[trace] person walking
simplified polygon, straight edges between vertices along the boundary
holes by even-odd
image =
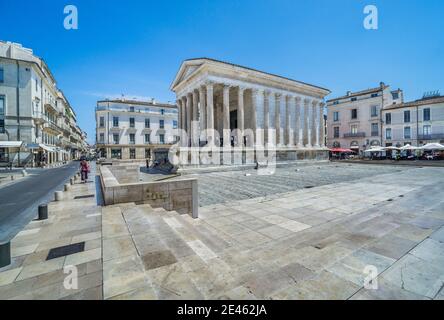
[[[86,157],[82,157],[81,161],[80,162],[80,167],[81,179],[83,183],[86,183],[88,179],[88,173],[90,172],[90,168],[88,163],[86,159]]]

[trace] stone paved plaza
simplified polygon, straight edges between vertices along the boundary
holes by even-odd
[[[213,204],[200,207],[199,219],[133,203],[103,207],[97,206],[94,197],[75,201],[74,196],[95,193],[94,183],[76,186],[65,195],[67,200],[50,204],[50,219],[46,222],[33,222],[12,241],[14,264],[0,270],[0,299],[62,299],[351,299],[444,299],[444,209],[443,168],[402,168],[389,166],[329,165],[302,168],[287,174],[278,170],[276,176],[242,176],[243,172],[209,174],[221,178],[219,183],[208,184],[206,174],[199,178],[199,188],[209,194],[226,194],[230,201],[211,200]],[[85,252],[45,261],[50,248],[85,240]],[[79,288],[75,291],[63,289],[63,265],[77,265],[79,269]],[[375,290],[364,289],[365,267],[370,265],[377,267],[379,288]],[[238,188],[226,193],[230,175],[238,177],[239,189],[247,191],[237,198]],[[275,190],[280,180],[282,188]],[[312,185],[320,177],[321,183]],[[296,174],[303,179],[292,179]],[[305,189],[306,183],[314,188]]]
[[[258,171],[254,170],[230,171],[186,175],[189,177],[198,178],[199,182],[199,202],[200,206],[204,206],[236,200],[244,200],[249,199],[293,191],[306,188],[321,186],[328,184],[351,181],[375,175],[390,173],[394,173],[412,169],[412,167],[350,164],[338,163],[320,163],[317,165],[291,165],[284,167],[279,167],[270,175],[258,175]]]

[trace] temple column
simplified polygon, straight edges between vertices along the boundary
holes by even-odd
[[[322,101],[319,105],[319,126],[320,144],[319,142],[320,147],[325,147],[325,133],[324,128],[325,130],[324,109],[324,105],[325,105]]]
[[[244,138],[243,139],[244,129],[244,94],[245,88],[243,87],[239,87],[238,90],[238,99],[237,120],[239,136],[237,138],[237,146],[243,146],[243,142]]]
[[[191,139],[192,133],[191,127],[192,121],[192,99],[193,95],[190,91],[187,95],[187,106],[186,104],[187,114],[186,118],[187,124],[187,146],[190,146]]]
[[[270,97],[270,91],[266,90],[264,92],[264,141],[264,145],[271,144],[271,138],[272,140],[270,133],[270,119],[269,115]]]
[[[185,96],[183,96],[181,100],[182,100],[181,107],[181,113],[182,133],[181,138],[182,144],[181,142],[182,147],[187,147],[187,141],[188,131],[186,117],[186,111],[187,97]]]
[[[276,93],[275,96],[275,128],[276,144],[279,148],[280,147],[282,146],[282,142],[281,140],[282,136],[281,132],[280,115],[281,102],[283,98],[281,93]]]
[[[310,120],[310,113],[311,115],[310,108],[310,100],[308,99],[304,99],[304,109],[305,115],[304,113],[305,123],[305,131],[307,139],[307,144],[304,146],[307,148],[311,148],[312,146],[312,141],[311,136],[312,130]]]
[[[286,107],[286,124],[285,128],[286,144],[288,147],[292,147],[293,143],[291,128],[291,105],[293,98],[291,95],[287,95],[283,98],[285,99]]]
[[[206,103],[207,109],[207,130],[209,131],[208,142],[209,144],[214,145],[215,141],[214,140],[214,108],[213,93],[214,87],[213,83],[208,83],[206,84],[207,98],[207,105]]]
[[[314,147],[319,148],[320,146],[319,141],[320,143],[320,133],[319,126],[320,128],[319,109],[319,101],[313,101],[313,120],[314,140]]]
[[[225,147],[229,147],[231,146],[230,127],[230,104],[229,106],[230,100],[229,96],[230,86],[228,85],[224,85],[223,88],[223,141],[223,146]]]
[[[198,110],[198,92],[194,89],[192,93],[193,97],[193,102],[192,119],[191,130],[192,128],[191,142],[193,147],[197,147],[199,144],[199,138],[200,134],[199,129],[199,120],[198,115],[199,117]]]
[[[297,146],[298,148],[302,148],[304,144],[304,119],[302,116],[302,110],[301,99],[300,97],[296,97],[296,123],[298,130],[298,141]]]
[[[206,99],[205,94],[204,87],[200,86],[199,89],[199,94],[200,114],[200,130],[203,131],[206,129],[207,120],[206,119]],[[206,139],[206,137],[202,137],[205,139]]]
[[[260,114],[262,119],[263,115],[263,91],[258,89],[252,89],[252,102],[253,106],[252,111],[252,129],[254,137],[253,143],[249,145],[262,145],[263,143],[262,133],[263,131],[258,124],[259,119],[258,118],[258,114]]]

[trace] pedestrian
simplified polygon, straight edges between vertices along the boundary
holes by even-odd
[[[86,159],[87,158],[83,158],[80,163],[80,167],[81,179],[83,183],[86,183],[88,179],[88,174],[90,170],[89,164]]]

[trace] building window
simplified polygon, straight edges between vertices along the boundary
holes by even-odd
[[[104,143],[104,133],[100,133],[100,140],[99,138],[100,143]]]
[[[426,108],[424,109],[423,110],[423,121],[430,121],[431,117],[430,116],[430,108]]]
[[[372,98],[377,97],[378,97],[378,93],[375,93],[371,94],[371,96]]]
[[[352,125],[351,128],[351,133],[353,134],[357,134],[358,130],[358,126],[356,125]]]
[[[135,112],[135,109],[132,105],[129,109],[130,112]]]
[[[160,144],[164,144],[165,142],[165,135],[164,134],[160,134],[159,136]]]
[[[397,92],[392,92],[392,98],[395,100],[399,99],[399,93]]]
[[[130,128],[134,128],[135,126],[135,118],[129,118],[129,120]]]
[[[378,115],[378,113],[377,106],[371,106],[371,117],[377,117]]]
[[[121,159],[121,149],[112,149],[111,152],[111,158],[116,159]]]
[[[99,124],[100,127],[104,127],[104,117],[100,117]]]
[[[334,129],[333,136],[335,138],[339,138],[339,133],[340,135],[339,130],[341,128],[337,127],[332,128]]]
[[[151,150],[147,148],[146,150],[145,148],[145,157],[146,159],[150,159],[151,157]]]
[[[128,151],[130,151],[130,159],[136,159],[136,149],[132,148]]]
[[[391,132],[391,128],[387,128],[386,131],[386,139],[391,140],[392,137]]]
[[[404,127],[404,139],[411,139],[411,128],[409,127]]]
[[[3,83],[4,81],[4,72],[3,68],[0,68],[0,83]]]
[[[145,128],[150,128],[150,120],[151,119],[147,118],[145,120]]]
[[[340,112],[337,111],[333,112],[333,121],[337,122],[338,120],[339,122],[339,113]]]
[[[159,120],[159,127],[160,129],[164,129],[164,120]]]
[[[150,134],[145,134],[145,143],[149,144],[150,142]]]
[[[131,144],[135,144],[135,135],[136,134],[132,133],[130,134],[129,135],[129,143]]]
[[[379,127],[378,123],[372,123],[371,126],[371,136],[378,136],[379,134]]]
[[[423,134],[424,136],[428,136],[431,135],[431,125],[424,125],[423,128]]]
[[[119,134],[113,134],[113,143],[115,144],[119,144]]]
[[[411,111],[408,110],[404,111],[404,123],[410,123],[410,112]]]
[[[352,103],[353,101],[357,101],[357,99],[358,98],[355,97],[351,98]]]
[[[335,101],[334,100],[333,105],[335,105],[339,104],[339,101]]]
[[[357,119],[357,109],[352,109],[351,112],[351,119]]]
[[[113,117],[113,127],[119,127],[119,117]]]
[[[35,82],[35,89],[37,93],[39,89],[38,86],[38,80],[36,77]]]
[[[386,113],[386,117],[385,115],[386,121],[385,120],[386,124],[391,124],[391,113]]]
[[[177,129],[178,125],[178,124],[177,120],[173,120],[173,129]]]
[[[5,133],[5,124],[4,120],[5,114],[5,106],[6,108],[5,101],[5,96],[0,96],[0,133]]]

